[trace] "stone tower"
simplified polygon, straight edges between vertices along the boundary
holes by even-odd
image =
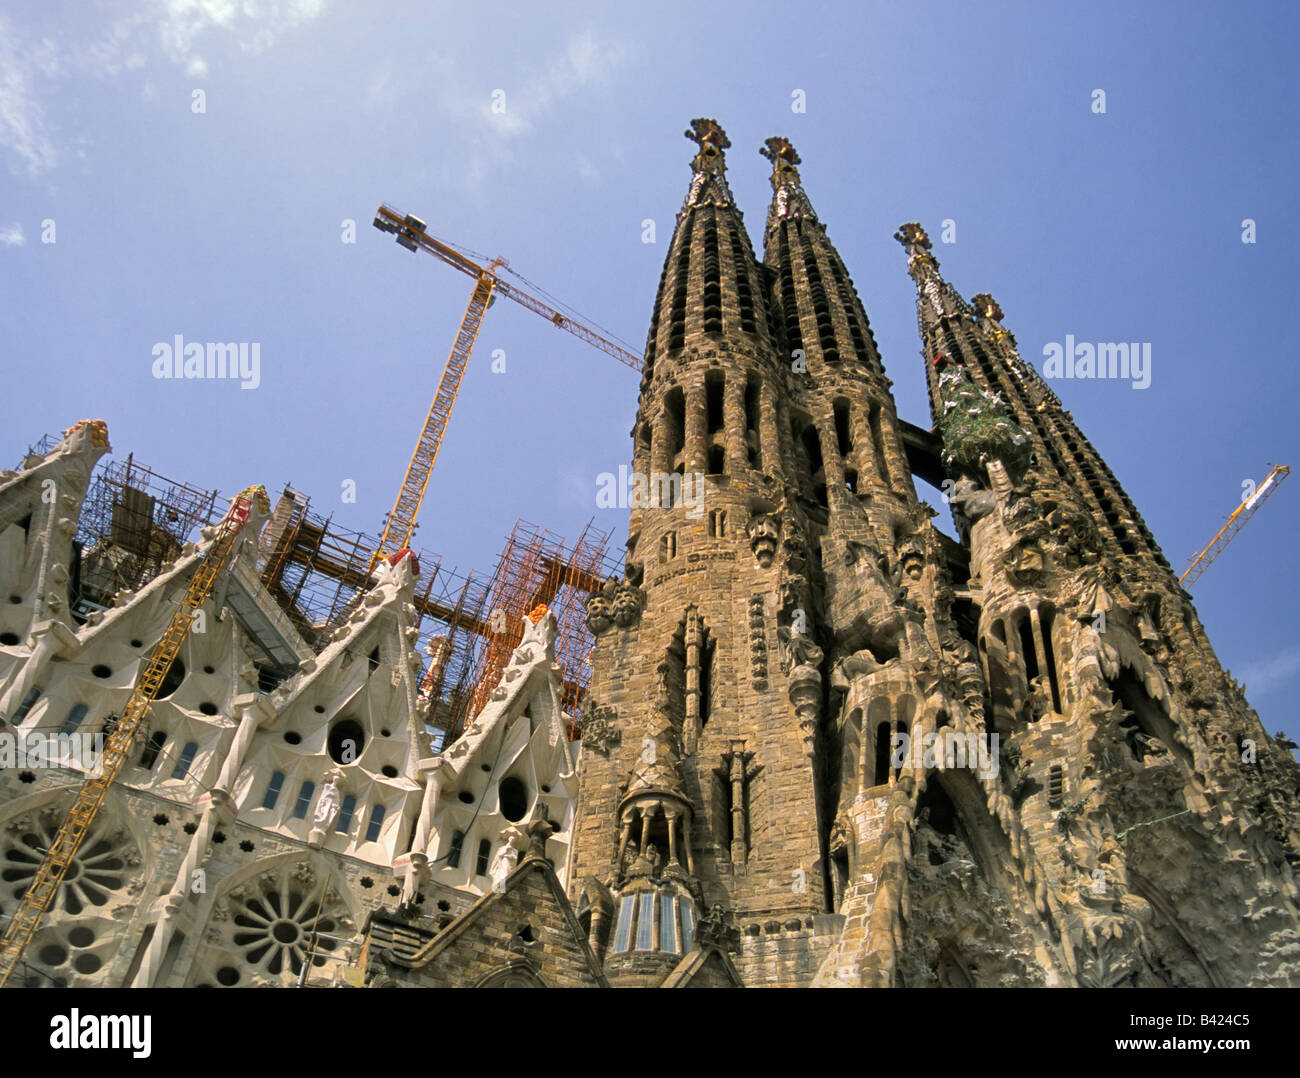
[[[783,137],[766,140],[773,191],[759,264],[725,179],[727,137],[716,121],[699,119],[686,134],[699,146],[655,300],[635,428],[627,575],[591,597],[588,623],[597,636],[568,881],[590,947],[612,985],[678,984],[706,947],[717,957],[717,980],[749,985],[1276,984],[1297,978],[1295,762],[1268,735],[1215,658],[1189,602],[1127,496],[1041,378],[1019,359],[991,296],[967,303],[943,281],[920,226],[900,229],[919,291],[918,308],[936,429],[930,433],[900,422],[864,308],[800,181],[798,153]],[[963,541],[955,544],[930,524],[935,511],[916,497],[914,472],[943,484]]]

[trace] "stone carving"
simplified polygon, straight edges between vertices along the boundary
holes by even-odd
[[[610,749],[621,741],[621,731],[613,724],[617,714],[614,708],[597,706],[589,701],[584,704],[581,732],[582,743],[607,757]]]
[[[747,534],[751,550],[760,566],[765,569],[770,568],[775,558],[780,537],[780,520],[771,514],[760,513],[751,516],[747,526]]]
[[[629,582],[623,581],[616,586],[611,607],[611,615],[615,624],[622,628],[629,628],[639,621],[645,600],[644,591]]]

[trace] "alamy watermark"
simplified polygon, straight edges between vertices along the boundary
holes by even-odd
[[[698,519],[704,515],[705,488],[703,473],[654,472],[647,474],[632,471],[625,465],[621,465],[617,474],[606,472],[597,475],[596,507],[601,509],[654,508],[684,507],[687,518]]]
[[[944,769],[969,768],[988,780],[996,775],[999,767],[999,734],[965,733],[946,729],[925,734],[915,743],[909,733],[895,732],[891,738],[891,766],[895,768],[913,768],[917,769],[940,768]]]
[[[91,734],[70,733],[66,734],[45,733],[35,730],[0,731],[0,769],[12,768],[27,769],[74,766],[95,777],[102,775],[105,735],[101,733]]]
[[[152,374],[155,379],[224,380],[239,380],[242,389],[256,389],[260,384],[260,342],[206,342],[184,342],[182,335],[176,334],[172,342],[159,342],[153,346]]]
[[[1151,382],[1152,343],[1102,342],[1095,344],[1084,342],[1076,343],[1073,335],[1067,335],[1064,343],[1050,342],[1043,347],[1044,361],[1041,374],[1047,379],[1131,379],[1133,389],[1147,389]]]

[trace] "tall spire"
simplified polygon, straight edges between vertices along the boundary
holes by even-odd
[[[929,236],[917,222],[902,225],[894,235],[908,253],[908,271],[917,284],[918,323],[925,355],[932,414],[936,429],[942,429],[951,410],[948,401],[954,386],[941,385],[941,376],[951,363],[959,365],[974,385],[1006,408],[1012,420],[1030,437],[1034,470],[1040,482],[1076,490],[1092,513],[1099,528],[1121,554],[1138,557],[1151,566],[1161,580],[1172,572],[1160,549],[1121,485],[1036,369],[1019,356],[1013,335],[1002,324],[1003,310],[989,293],[978,293],[969,304],[940,274]]]
[[[805,218],[816,221],[817,217],[802,186],[797,166],[802,163],[801,158],[787,138],[775,136],[766,140],[760,154],[772,162],[773,170],[770,179],[774,194],[768,213],[765,232],[770,232],[778,220]]]
[[[772,307],[783,315],[786,354],[802,353],[811,371],[822,363],[834,366],[844,357],[855,358],[880,374],[882,367],[868,318],[844,265],[803,189],[798,167],[802,159],[787,138],[777,136],[767,139],[759,152],[771,162],[773,196],[766,219],[764,261],[771,275]]]

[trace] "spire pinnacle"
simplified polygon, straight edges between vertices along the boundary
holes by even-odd
[[[939,261],[931,254],[932,243],[926,232],[919,223],[911,222],[900,226],[894,237],[906,249],[908,256],[908,271],[916,283],[920,294],[928,303],[918,298],[918,305],[924,324],[931,324],[946,316],[953,316],[965,313],[966,303],[943,279],[938,271]]]
[[[781,136],[767,138],[759,153],[772,162],[773,170],[770,179],[773,189],[773,200],[769,210],[766,227],[769,231],[782,219],[806,218],[816,221],[817,217],[803,188],[797,166],[802,163],[800,156],[788,139]]]
[[[735,204],[725,179],[725,151],[732,143],[716,120],[709,118],[697,118],[691,121],[691,128],[684,132],[685,137],[697,143],[698,150],[691,163],[694,175],[683,209],[706,204],[729,206]]]

